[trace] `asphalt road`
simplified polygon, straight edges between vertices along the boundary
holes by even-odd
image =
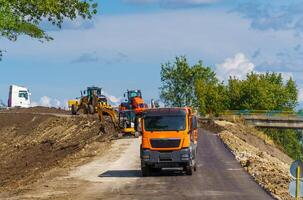
[[[113,170],[109,170],[99,175],[99,182],[82,192],[81,198],[90,199],[169,199],[197,199],[201,200],[205,199],[209,200],[213,199],[250,200],[258,200],[273,199],[259,186],[251,178],[241,167],[239,163],[235,160],[233,156],[224,146],[216,134],[204,131],[200,133],[198,148],[198,170],[191,176],[187,176],[177,171],[164,171],[151,177],[141,177],[141,173],[136,163],[136,168],[131,169]],[[127,159],[124,158],[124,163],[131,162],[135,163],[139,162],[136,156],[126,153]],[[105,188],[106,183],[111,184]],[[108,182],[108,178],[112,178],[110,182]],[[122,181],[125,183],[121,185]]]

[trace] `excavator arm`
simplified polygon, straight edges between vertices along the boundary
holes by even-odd
[[[104,122],[104,115],[110,116],[112,122],[117,129],[119,125],[118,126],[118,121],[116,111],[114,109],[101,106],[98,106],[97,109],[99,120],[102,122]]]

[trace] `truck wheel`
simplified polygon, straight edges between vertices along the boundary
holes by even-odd
[[[145,167],[141,167],[142,176],[145,177],[152,175],[151,174],[151,168],[147,166],[143,166]]]
[[[186,175],[190,175],[190,177],[193,173],[193,167],[191,166],[187,166],[186,165],[185,170]]]
[[[162,171],[162,168],[152,168],[152,172],[159,173]]]
[[[77,106],[76,105],[72,105],[71,110],[72,115],[76,115],[77,113]]]
[[[95,109],[93,105],[88,105],[88,110],[89,114],[95,114]]]

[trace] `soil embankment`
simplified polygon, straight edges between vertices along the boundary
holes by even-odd
[[[21,109],[7,110],[0,111],[0,192],[4,192],[17,193],[21,191],[27,186],[35,182],[44,176],[44,173],[57,168],[67,168],[88,161],[92,157],[109,146],[109,142],[113,137],[115,130],[110,122],[100,123],[96,117],[92,116],[69,116],[67,111],[55,109],[42,108]]]

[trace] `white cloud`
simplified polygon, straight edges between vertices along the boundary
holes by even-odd
[[[216,65],[216,72],[220,80],[224,80],[225,81],[229,79],[229,77],[235,77],[239,79],[245,79],[246,75],[251,72],[258,73],[262,73],[271,72],[271,70],[263,71],[259,71],[255,69],[255,64],[248,59],[245,54],[241,53],[237,53],[234,57],[225,59],[224,63]],[[283,72],[275,71],[276,73],[280,73],[282,76],[284,81],[286,81],[290,79],[290,78],[294,78],[294,76],[292,72]]]
[[[59,108],[57,107],[61,107],[61,101],[57,99],[54,99],[53,102],[52,106],[53,104],[53,106]]]
[[[103,94],[109,99],[110,103],[114,105],[114,106],[118,106],[121,102],[121,100],[122,98],[117,97],[109,94],[109,93],[103,91]]]
[[[53,99],[47,96],[42,96],[44,97],[41,97],[39,102],[32,101],[31,103],[31,107],[41,106],[44,107],[54,107],[58,108],[62,106],[61,101],[55,98]]]
[[[253,72],[255,68],[255,65],[242,53],[237,53],[234,57],[225,59],[224,63],[220,64],[217,65],[216,70],[217,75],[220,80],[228,80],[230,76],[233,77],[235,77],[239,79],[243,79],[246,77],[247,73]]]
[[[48,107],[52,107],[51,100],[52,99],[47,96],[43,96],[42,98],[41,96],[40,102],[40,106]]]

